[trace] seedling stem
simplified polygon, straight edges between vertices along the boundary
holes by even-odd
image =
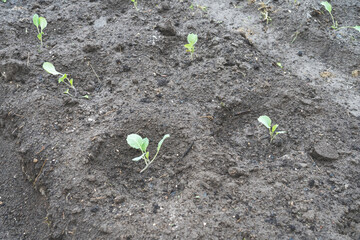
[[[131,0],[131,2],[133,2],[135,8],[138,12],[137,4],[137,0]]]

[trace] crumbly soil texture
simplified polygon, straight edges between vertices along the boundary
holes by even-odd
[[[318,0],[273,0],[262,2],[254,0],[182,0],[152,1],[138,0],[137,10],[130,0],[35,0],[7,0],[0,3],[0,239],[47,239],[56,240],[79,239],[297,239],[360,239],[360,33],[353,28],[331,29],[332,19]],[[131,132],[149,138],[150,156],[154,156],[159,141],[166,133],[171,135],[165,141],[157,158],[145,172],[139,173],[145,166],[143,161],[131,161],[141,153],[127,144],[126,138]],[[340,27],[359,25],[360,0],[332,0],[333,15]],[[65,94],[67,86],[41,68],[44,62],[51,62],[57,70],[73,79],[76,92],[71,89]],[[286,133],[280,134],[270,143],[269,130],[256,120],[262,115],[268,115]],[[41,47],[32,18],[35,13],[47,19]],[[190,32],[198,35],[193,59],[184,47]]]

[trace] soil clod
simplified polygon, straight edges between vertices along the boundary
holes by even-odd
[[[311,154],[312,156],[313,157],[318,160],[329,160],[327,161],[337,160],[339,157],[339,155],[336,149],[325,141],[322,141],[316,144],[315,144],[314,148]]]

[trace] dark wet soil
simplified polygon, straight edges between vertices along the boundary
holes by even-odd
[[[360,33],[351,28],[336,30],[331,29],[331,18],[318,1],[307,0],[287,1],[214,1],[202,0],[138,1],[138,12],[128,0],[32,1],[10,0],[0,3],[0,177],[0,239],[272,239],[360,239],[360,77]],[[154,154],[158,142],[166,133],[172,136],[164,142],[157,160],[144,172],[139,174],[145,163],[130,161],[140,154],[126,143],[126,136],[134,132],[150,139],[149,152]],[[360,2],[355,0],[331,1],[334,16],[341,26],[359,26]],[[42,69],[43,62],[52,62],[57,70],[73,78],[79,96],[90,95],[89,99],[63,94],[67,87]],[[270,143],[268,130],[256,120],[260,115],[267,115],[285,132]],[[41,48],[31,17],[36,13],[48,19]],[[184,47],[188,33],[196,33],[198,37],[193,60]],[[262,19],[265,13],[271,18],[268,23]]]

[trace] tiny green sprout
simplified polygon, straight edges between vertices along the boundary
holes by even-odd
[[[199,9],[204,12],[207,12],[207,7],[205,6],[203,6],[196,4],[197,5],[191,4],[189,8],[189,9],[194,10],[195,10],[195,7]]]
[[[272,20],[270,16],[269,17],[269,12],[268,11],[265,11],[261,12],[261,13],[263,17],[263,21],[266,21],[267,26]]]
[[[267,3],[262,2],[258,4],[261,6],[257,9],[261,11],[261,15],[263,16],[263,21],[266,21],[267,26],[272,20],[269,14],[269,12],[271,9],[272,8],[268,6]]]
[[[265,116],[260,116],[258,119],[259,122],[263,124],[263,125],[269,129],[270,139],[270,144],[278,134],[282,134],[287,132],[285,131],[276,131],[278,124],[276,124],[272,126],[272,122],[270,118],[268,116],[264,115]]]
[[[3,3],[6,3],[8,1],[6,0],[2,0]]]
[[[137,0],[131,0],[131,1],[134,5],[135,8],[138,12],[137,4]]]
[[[276,63],[278,67],[283,68],[282,64],[279,62]]]
[[[41,47],[43,43],[42,40],[42,35],[44,34],[43,30],[46,28],[47,24],[47,22],[45,18],[44,17],[40,17],[36,14],[34,14],[33,19],[33,23],[36,27],[38,32],[38,34],[37,36],[41,43]]]
[[[207,12],[207,7],[205,6],[197,5],[197,6],[201,11],[206,12]]]
[[[52,63],[48,62],[44,62],[43,65],[43,69],[47,72],[53,75],[60,75],[62,76],[58,79],[58,83],[62,83],[66,84],[69,88],[62,93],[67,94],[73,97],[77,97],[77,90],[74,85],[73,83],[73,79],[71,78],[70,80],[67,76],[67,74],[63,74],[57,71]],[[87,99],[90,97],[87,95],[82,96],[82,97]],[[70,93],[70,89],[72,89],[74,91],[74,95]]]
[[[157,151],[155,155],[151,161],[149,157],[149,151],[148,153],[147,148],[149,144],[149,139],[147,138],[143,138],[137,134],[131,134],[127,136],[127,143],[133,148],[141,150],[142,154],[142,155],[131,160],[136,161],[138,161],[142,159],[144,160],[146,166],[139,172],[141,173],[147,169],[150,165],[156,158],[165,139],[170,137],[169,133],[165,135],[164,136],[160,141],[158,144]]]
[[[193,55],[195,50],[194,46],[197,42],[198,40],[198,36],[196,34],[190,33],[187,37],[188,44],[184,45],[185,48],[187,48],[186,52],[190,52],[191,56],[191,59],[193,59]]]

